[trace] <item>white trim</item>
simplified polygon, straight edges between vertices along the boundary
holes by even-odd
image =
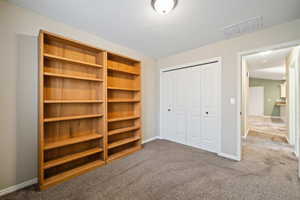
[[[220,57],[215,57],[213,58],[207,59],[194,62],[190,63],[183,64],[174,66],[172,67],[168,67],[160,69],[161,74],[163,72],[171,70],[179,69],[185,67],[192,66],[201,65],[207,63],[214,62],[216,61],[221,63],[222,65],[222,58]]]
[[[218,108],[220,113],[218,121],[219,121],[220,127],[220,134],[218,140],[218,151],[217,153],[221,152],[222,134],[222,99],[221,101],[222,95],[222,72],[223,68],[222,63],[222,57],[215,57],[213,58],[207,59],[193,62],[184,64],[178,65],[171,67],[161,68],[160,71],[160,81],[159,85],[160,93],[160,106],[159,117],[160,115],[159,124],[159,135],[160,139],[163,139],[162,128],[162,100],[163,102],[162,95],[162,73],[167,71],[172,70],[179,69],[184,67],[201,65],[206,63],[217,62],[215,61],[219,62],[220,65],[219,70],[219,74],[220,94],[219,108]]]
[[[163,102],[162,97],[162,73],[163,73],[162,69],[160,69],[159,74],[159,91],[160,89],[159,94],[160,92],[159,96],[160,94],[159,101],[159,137],[162,138],[163,138],[162,131],[162,115],[163,117],[162,112],[162,100]]]
[[[19,184],[11,186],[2,190],[0,190],[0,197],[5,195],[16,191],[35,184],[38,182],[38,178],[34,178],[34,179],[29,180]]]
[[[238,52],[237,55],[237,103],[237,114],[236,112],[237,120],[237,157],[238,157],[240,161],[242,156],[242,152],[241,139],[242,139],[241,134],[241,114],[240,116],[241,108],[241,102],[242,76],[241,71],[242,73],[242,57],[245,56],[265,51],[270,50],[274,50],[298,46],[300,44],[300,40],[296,40],[298,41],[295,41],[279,44],[274,45],[266,47],[255,49],[247,51]],[[300,177],[300,172],[299,175]]]
[[[240,161],[239,157],[237,156],[232,155],[224,153],[219,153],[218,156],[226,158],[232,160],[236,161]]]
[[[142,144],[144,144],[158,139],[162,139],[161,138],[160,136],[157,136],[153,137],[149,139],[143,141]]]

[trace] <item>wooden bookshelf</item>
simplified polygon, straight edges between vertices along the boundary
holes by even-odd
[[[78,159],[94,154],[101,152],[103,150],[100,148],[94,148],[89,150],[77,153],[76,153],[69,155],[56,159],[49,161],[44,164],[44,169],[52,168],[53,167],[64,164],[65,163]]]
[[[82,65],[93,67],[96,67],[101,68],[104,66],[95,63],[91,63],[78,60],[69,58],[66,58],[61,56],[53,55],[45,53],[44,52],[44,57],[50,59],[59,60],[57,61],[64,62],[73,63],[77,64]]]
[[[50,76],[58,78],[64,78],[75,79],[79,80],[92,81],[102,82],[103,80],[101,79],[91,78],[76,76],[71,75],[59,74],[46,72],[45,71],[44,76]]]
[[[141,117],[139,116],[126,116],[124,117],[120,117],[108,118],[108,122],[111,123],[112,122],[125,121],[129,120],[138,119]]]
[[[44,122],[50,122],[65,121],[70,120],[81,119],[94,118],[99,117],[103,117],[103,114],[96,114],[94,115],[81,115],[77,116],[61,117],[46,118],[45,117]]]
[[[105,165],[105,162],[100,160],[97,160],[84,165],[83,165],[61,173],[57,175],[51,177],[44,180],[43,189],[45,189],[56,184],[66,181],[72,178],[82,174],[98,167]]]
[[[107,162],[111,162],[112,161],[120,158],[131,154],[135,152],[140,150],[141,148],[141,146],[139,145],[135,145],[137,146],[130,147],[122,151],[121,151],[114,153],[111,154],[108,159]]]
[[[141,65],[140,61],[110,52],[67,38],[45,31],[40,31],[39,40],[39,168],[39,188],[44,189],[67,180],[101,166],[107,163],[133,153],[141,149],[142,132],[141,115]]]
[[[140,140],[140,137],[139,136],[135,136],[133,137],[129,137],[124,139],[120,139],[116,141],[111,143],[108,145],[108,149],[111,149],[125,144],[139,140]]]
[[[133,152],[132,149],[140,149],[141,147],[141,89],[140,62],[123,56],[112,53],[107,53],[107,95],[108,99],[107,110],[107,123],[108,133],[107,148],[108,146],[107,157],[108,161],[125,156]]]
[[[39,187],[43,189],[83,173],[98,166],[105,164],[106,156],[105,149],[107,149],[105,140],[106,134],[106,80],[106,52],[100,49],[89,46],[42,30],[39,37],[39,145]]]
[[[60,140],[55,142],[51,142],[45,143],[44,150],[48,150],[56,148],[70,145],[78,143],[85,142],[91,140],[99,139],[103,137],[103,135],[95,133],[90,133],[92,134],[88,134],[81,136],[70,138]]]
[[[49,104],[60,104],[75,103],[102,103],[105,101],[101,100],[45,100],[44,103]]]
[[[125,68],[126,69],[121,69],[116,67],[110,66],[108,66],[107,69],[113,71],[117,71],[118,72],[130,74],[137,75],[137,77],[140,73],[135,71],[129,70]]]
[[[136,99],[138,100],[134,99],[110,99],[109,98],[108,103],[120,103],[124,102],[122,103],[136,102],[140,102],[140,100]]]
[[[140,89],[136,88],[132,88],[118,87],[108,87],[108,90],[116,90],[131,91],[140,91]]]
[[[140,128],[140,126],[133,126],[131,127],[121,128],[112,130],[108,132],[108,135],[112,135],[121,133],[128,132],[136,130]]]

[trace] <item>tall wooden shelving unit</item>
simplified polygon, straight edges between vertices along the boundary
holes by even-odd
[[[39,183],[40,189],[44,189],[105,164],[111,161],[129,154],[141,149],[141,65],[139,61],[115,54],[54,34],[41,30],[39,37]]]
[[[127,155],[140,149],[141,147],[141,75],[140,62],[135,60],[112,53],[108,53],[107,56],[107,119],[108,136],[107,143],[108,141],[107,161],[109,162],[113,160]]]
[[[39,176],[40,188],[44,189],[50,186],[68,179],[92,169],[105,164],[106,157],[106,142],[105,138],[106,128],[106,57],[107,53],[105,51],[68,39],[41,30],[40,37],[40,66],[39,70],[40,86],[39,94],[40,98],[39,105],[39,142],[40,146],[39,151]]]

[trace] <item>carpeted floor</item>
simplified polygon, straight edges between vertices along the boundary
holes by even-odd
[[[35,200],[108,200],[196,200],[200,199],[211,200],[300,200],[300,182],[297,176],[297,161],[291,153],[283,151],[253,147],[252,144],[246,144],[244,148],[243,161],[237,162],[225,159],[204,151],[183,145],[170,142],[163,140],[156,140],[145,145],[144,149],[130,156],[103,167],[42,192],[36,192],[33,186],[0,198],[2,200],[16,199]]]
[[[274,135],[282,136],[283,137],[287,137],[288,135],[288,130],[287,125],[282,119],[278,118],[274,118],[257,116],[248,116],[248,125],[250,130],[255,131],[261,133],[269,134]]]
[[[280,144],[288,144],[288,142],[287,137],[279,135],[274,134],[270,134],[266,133],[258,132],[250,130],[247,136],[248,137],[254,137],[262,139],[262,140],[266,140]]]

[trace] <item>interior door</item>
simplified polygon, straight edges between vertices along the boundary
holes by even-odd
[[[250,87],[249,90],[249,115],[252,116],[263,116],[264,114],[264,87]]]

